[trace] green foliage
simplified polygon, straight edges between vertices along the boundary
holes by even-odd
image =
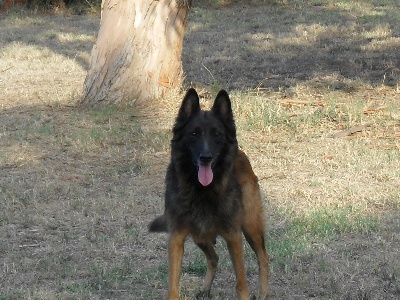
[[[377,219],[371,216],[357,215],[351,207],[346,209],[326,209],[310,212],[309,215],[302,219],[298,219],[293,222],[293,230],[299,235],[308,235],[312,237],[317,237],[328,238],[332,237],[336,234],[351,233],[360,233],[365,234],[376,230],[377,226]]]
[[[304,240],[300,237],[294,236],[290,233],[290,229],[286,232],[272,232],[266,240],[267,246],[271,261],[272,265],[271,264],[272,269],[285,269],[290,263],[290,261],[294,254],[300,252],[304,252],[306,248],[306,244]]]
[[[267,239],[267,247],[271,256],[272,268],[285,269],[289,266],[295,253],[307,253],[315,241],[328,240],[335,240],[339,235],[346,234],[367,234],[378,230],[378,222],[377,218],[368,215],[358,214],[352,207],[340,209],[321,209],[312,211],[307,215],[303,217],[298,217],[289,222],[285,227],[271,231]]]
[[[205,257],[200,258],[202,259],[198,258],[193,261],[189,261],[188,265],[183,266],[183,272],[188,273],[195,274],[199,276],[204,276],[207,270],[206,259]]]

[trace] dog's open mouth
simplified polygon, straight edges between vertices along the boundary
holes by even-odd
[[[212,181],[213,179],[213,172],[211,166],[211,162],[210,164],[206,164],[204,165],[200,163],[198,166],[198,179],[200,183],[204,186],[208,186]]]

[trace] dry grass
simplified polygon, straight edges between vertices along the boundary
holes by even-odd
[[[321,1],[255,1],[245,6],[231,4],[220,8],[193,7],[183,53],[187,84],[193,82],[201,91],[204,106],[209,106],[218,88],[228,88],[232,96],[241,146],[249,155],[264,192],[269,228],[267,241],[271,259],[271,299],[397,299],[400,294],[400,222],[400,156],[399,35],[399,5],[394,1]],[[74,106],[80,94],[99,20],[90,16],[38,15],[16,12],[1,15],[0,22],[0,277],[0,299],[164,299],[167,285],[166,240],[164,235],[148,235],[147,223],[162,211],[164,170],[168,161],[170,129],[181,98],[180,92],[171,93],[161,105],[138,112],[130,108],[109,107],[101,110],[82,110]],[[205,268],[203,256],[192,243],[187,242],[182,279],[183,299],[191,299],[200,287]],[[219,240],[217,245],[221,258],[213,295],[218,299],[234,298],[234,277],[224,244]],[[246,245],[248,276],[251,290],[256,291],[257,267],[251,250]],[[336,139],[334,134],[361,124],[369,124],[366,130]]]

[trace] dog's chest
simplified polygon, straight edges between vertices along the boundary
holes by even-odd
[[[201,235],[211,232],[218,234],[221,232],[225,232],[230,231],[236,222],[238,214],[241,212],[241,207],[239,204],[240,199],[236,198],[237,197],[226,198],[214,195],[206,195],[203,197],[198,197],[191,201],[188,214],[190,226],[194,232],[196,232]]]

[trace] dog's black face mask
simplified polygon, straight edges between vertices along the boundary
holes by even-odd
[[[213,168],[217,162],[224,150],[223,148],[227,139],[233,138],[236,139],[236,134],[231,107],[230,99],[225,91],[221,91],[216,98],[213,106],[210,111],[201,111],[198,96],[195,90],[190,89],[187,93],[182,103],[173,131],[174,137],[173,141],[179,139],[186,147],[190,151],[194,168],[197,169],[198,180],[203,186],[207,186],[211,184],[214,178]]]
[[[199,182],[204,186],[208,185],[212,182],[214,174],[213,173],[213,168],[225,142],[225,137],[224,128],[221,122],[210,112],[199,112],[189,123],[185,129],[183,140],[186,146],[190,151],[193,163],[197,169]]]

